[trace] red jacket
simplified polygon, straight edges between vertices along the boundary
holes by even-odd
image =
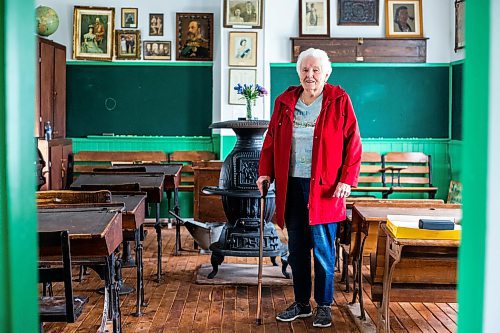
[[[332,197],[336,187],[339,181],[356,187],[360,168],[362,148],[359,130],[356,117],[349,96],[342,88],[325,83],[323,94],[322,109],[317,119],[314,134],[312,154],[311,176],[309,200],[309,225],[343,221],[346,217],[345,199]],[[284,227],[284,216],[289,170],[293,123],[295,106],[303,90],[302,86],[296,87],[292,86],[276,99],[274,110],[263,145],[259,165],[259,176],[271,176],[271,181],[275,181],[277,222],[280,227]]]

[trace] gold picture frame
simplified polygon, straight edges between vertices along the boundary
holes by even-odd
[[[242,32],[231,31],[229,34],[229,58],[228,62],[229,66],[244,67],[257,67],[257,46],[258,48],[257,39],[257,32]]]
[[[138,8],[121,8],[121,27],[124,28],[137,28],[138,26]]]
[[[422,0],[386,0],[386,36],[390,38],[402,38],[423,37]]]
[[[116,44],[116,59],[123,60],[137,60],[141,59],[141,35],[139,30],[116,30],[115,34],[116,38],[115,42]]]
[[[224,0],[223,26],[227,28],[241,26],[241,27],[258,29],[262,28],[263,0]]]
[[[114,47],[114,30],[115,12],[114,8],[74,6],[73,19],[73,59],[98,60],[111,61],[113,57]]]
[[[229,85],[228,90],[229,94],[228,99],[228,104],[235,105],[245,105],[246,101],[244,97],[236,92],[234,88],[238,83],[242,85],[247,84],[247,85],[251,84],[255,86],[256,82],[257,74],[257,69],[229,69],[229,81],[228,79]]]
[[[213,13],[176,13],[177,36],[176,47],[176,60],[197,61],[213,61]]]

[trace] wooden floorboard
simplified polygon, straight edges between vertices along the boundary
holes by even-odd
[[[145,300],[149,305],[143,308],[144,315],[140,317],[131,316],[135,311],[135,293],[120,297],[123,333],[205,332],[272,333],[297,332],[359,332],[345,307],[352,299],[352,291],[346,294],[344,284],[339,283],[340,273],[335,274],[335,303],[332,308],[333,326],[324,330],[312,327],[313,317],[288,323],[278,322],[275,316],[294,301],[293,286],[264,286],[262,296],[262,306],[264,322],[262,326],[256,325],[257,293],[257,286],[207,285],[198,285],[194,283],[195,272],[198,265],[210,263],[210,256],[199,254],[193,247],[192,238],[186,230],[182,230],[182,245],[184,250],[180,256],[174,257],[175,228],[162,230],[163,240],[163,267],[164,273],[161,283],[156,282],[156,261],[157,253],[156,234],[153,228],[147,228],[148,234],[144,243],[144,256]],[[456,332],[458,306],[454,303],[390,303],[391,332]],[[89,301],[78,321],[72,324],[58,323],[45,323],[45,332],[57,333],[96,332],[100,323],[104,297],[94,291],[102,284],[95,272],[89,270],[90,274],[84,277],[82,282],[74,282],[75,295],[89,296]],[[377,323],[378,304],[371,301],[369,284],[365,280],[363,297],[366,312],[373,322]],[[124,283],[135,287],[136,279],[135,268],[123,269]],[[256,264],[257,258],[225,257],[225,263]],[[363,266],[364,279],[368,274],[368,266]],[[56,293],[62,289],[62,285],[56,284],[54,288]],[[265,258],[264,264],[270,264],[270,260]],[[350,266],[351,282],[352,284],[352,270]],[[280,235],[284,239],[283,233],[279,230]]]

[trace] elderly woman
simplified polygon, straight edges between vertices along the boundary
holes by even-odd
[[[349,96],[342,88],[326,83],[332,69],[326,52],[310,48],[299,55],[296,68],[302,86],[291,86],[276,99],[275,106],[261,153],[257,185],[262,192],[263,181],[275,182],[277,222],[281,228],[286,224],[289,240],[289,262],[292,268],[295,302],[275,317],[281,321],[290,321],[312,315],[310,302],[311,290],[311,247],[314,255],[314,298],[318,306],[313,323],[314,327],[327,327],[331,325],[331,307],[333,299],[335,250],[334,244],[338,222],[346,219],[345,198],[350,195],[351,186],[356,186],[360,167],[362,149],[358,125]]]

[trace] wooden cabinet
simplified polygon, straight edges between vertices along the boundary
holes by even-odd
[[[310,38],[301,37],[299,38],[291,38],[292,42],[292,61],[296,62],[298,57],[301,52],[311,47],[321,49],[327,52],[331,62],[387,62],[426,62],[426,38],[399,38],[395,39],[383,38]]]
[[[43,140],[38,140],[38,147],[46,163],[43,173],[46,179],[46,183],[40,190],[58,190],[67,188],[68,182],[72,182],[67,178],[68,168],[68,159],[70,154],[72,154],[72,141],[69,139],[54,139],[49,141]]]
[[[219,182],[221,168],[223,163],[222,161],[199,161],[193,163],[194,179],[194,207],[193,216],[195,221],[204,222],[223,222],[227,221],[222,205],[222,201],[220,196],[202,194],[201,190],[206,186],[218,186]]]
[[[38,38],[37,47],[38,64],[37,73],[36,105],[35,120],[35,137],[43,138],[45,133],[44,128],[45,123],[50,121],[53,131],[53,138],[64,138],[66,134],[66,47],[46,39]]]

